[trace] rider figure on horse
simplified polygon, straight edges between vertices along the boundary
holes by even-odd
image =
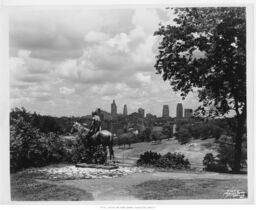
[[[100,109],[96,109],[98,110],[94,112],[92,112],[92,123],[90,129],[88,133],[89,138],[90,137],[97,133],[97,132],[101,130],[101,124],[100,113]]]

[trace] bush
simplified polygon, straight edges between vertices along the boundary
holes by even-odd
[[[228,169],[226,165],[222,163],[220,163],[216,157],[214,157],[212,153],[207,153],[204,158],[203,160],[204,170],[208,171],[217,172],[228,172]]]
[[[34,128],[30,123],[25,121],[23,117],[20,116],[18,119],[13,119],[12,124],[10,127],[10,166],[12,172],[19,170],[23,168],[44,166],[50,163],[54,163],[58,162],[63,161],[66,155],[66,151],[63,143],[60,138],[56,135],[52,133],[46,134],[40,133],[38,129]]]
[[[155,166],[157,167],[164,168],[181,169],[186,169],[190,168],[190,164],[187,158],[186,160],[185,157],[183,154],[177,153],[172,153],[168,152],[168,153],[164,155],[156,162]]]
[[[160,159],[161,155],[158,153],[150,151],[146,151],[144,154],[140,155],[140,157],[138,161],[137,159],[137,164],[138,166],[145,165],[153,165],[151,166],[155,165],[155,163]]]
[[[69,156],[68,162],[75,163],[85,163],[89,164],[93,163],[98,164],[102,164],[106,163],[107,159],[106,160],[106,155],[103,150],[102,147],[99,146],[94,148],[93,150],[89,150],[89,149],[84,147],[84,143],[83,145],[81,138],[77,138],[77,140],[72,149]]]
[[[141,155],[140,156],[139,160],[137,160],[137,165],[140,166],[152,166],[162,168],[182,169],[186,169],[190,168],[190,164],[187,158],[186,160],[185,157],[183,154],[177,153],[168,153],[162,156],[158,153],[150,151],[148,151]]]
[[[10,164],[11,172],[15,171],[20,169],[29,167],[31,165],[30,160],[30,147],[36,144],[36,143],[40,138],[39,134],[38,129],[34,129],[29,123],[24,121],[23,117],[20,117],[22,118],[13,121],[14,125],[10,125]],[[34,152],[42,152],[36,148],[35,147]]]

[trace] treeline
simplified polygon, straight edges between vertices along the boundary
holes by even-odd
[[[27,112],[25,108],[14,108],[10,114],[10,168],[11,172],[15,172],[19,170],[31,167],[39,167],[55,163],[75,163],[87,161],[88,162],[94,158],[84,147],[80,138],[70,139],[66,139],[58,134],[65,132],[69,132],[72,124],[72,120],[81,120],[81,118],[67,117],[60,118],[48,116],[44,116],[34,113]],[[99,156],[99,151],[97,155]]]
[[[70,132],[72,126],[74,121],[83,122],[85,122],[89,120],[84,117],[56,117],[45,115],[41,115],[35,112],[33,113],[28,112],[24,107],[20,108],[14,108],[10,113],[10,124],[12,124],[14,119],[18,119],[21,115],[25,121],[30,123],[33,127],[37,128],[40,132],[47,133],[53,132],[57,134],[66,134]]]
[[[236,127],[234,118],[226,118],[224,119],[218,119],[210,120],[206,121],[180,120],[176,122],[177,127],[175,136],[180,142],[182,144],[188,143],[191,139],[202,139],[202,140],[210,138],[214,138],[217,140],[223,135],[229,136],[233,138],[234,140],[235,136],[235,131]],[[243,134],[246,136],[246,133]]]

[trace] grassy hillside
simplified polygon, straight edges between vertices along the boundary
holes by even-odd
[[[214,139],[200,140],[194,140],[187,144],[182,145],[177,141],[173,139],[169,140],[164,140],[158,144],[153,144],[150,142],[145,142],[132,144],[130,150],[126,144],[125,150],[123,147],[119,148],[118,146],[114,147],[115,156],[117,160],[123,163],[128,164],[135,164],[140,155],[149,150],[162,154],[166,154],[168,152],[178,152],[184,154],[186,158],[188,158],[191,164],[191,168],[202,169],[203,165],[201,164],[206,153],[211,153],[215,154],[216,152],[215,147],[216,149],[216,144],[214,143]]]

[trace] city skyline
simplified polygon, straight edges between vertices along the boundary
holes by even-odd
[[[159,39],[152,34],[158,29],[160,23],[164,24],[171,22],[166,11],[164,7],[146,8],[138,8],[134,7],[121,9],[107,9],[103,7],[88,9],[81,7],[62,10],[56,9],[48,10],[41,8],[20,8],[10,13],[10,108],[23,107],[32,112],[36,112],[44,115],[61,116],[82,116],[90,114],[92,110],[99,106],[104,110],[109,110],[109,105],[114,97],[118,103],[117,112],[122,113],[123,105],[127,104],[130,113],[137,112],[138,107],[143,107],[147,113],[151,113],[158,116],[162,115],[162,104],[169,104],[170,116],[175,116],[176,103],[182,102],[184,106],[194,109],[200,105],[196,93],[190,93],[184,101],[178,93],[173,91],[169,83],[162,81],[161,75],[156,75],[154,67]]]
[[[113,101],[110,105],[110,111],[102,109],[105,112],[107,112],[112,115],[129,115],[133,113],[137,113],[142,114],[143,117],[146,117],[146,114],[150,114],[154,115],[154,113],[148,112],[142,107],[140,107],[136,110],[138,111],[128,113],[128,108],[127,104],[124,104],[123,108],[123,112],[118,112],[118,102],[117,104],[114,98]],[[185,118],[188,118],[192,116],[193,110],[194,109],[188,108],[183,108],[183,107],[182,103],[177,103],[176,106],[176,114],[175,116],[171,116],[169,113],[169,105],[164,104],[162,108],[162,115],[156,117],[171,117],[173,118],[177,117],[178,112],[182,112],[179,115]],[[166,112],[168,109],[168,114],[166,114]],[[100,108],[100,109],[102,108],[98,107],[96,109]],[[165,116],[164,116],[164,112],[165,112]],[[183,114],[184,112],[184,116]]]

